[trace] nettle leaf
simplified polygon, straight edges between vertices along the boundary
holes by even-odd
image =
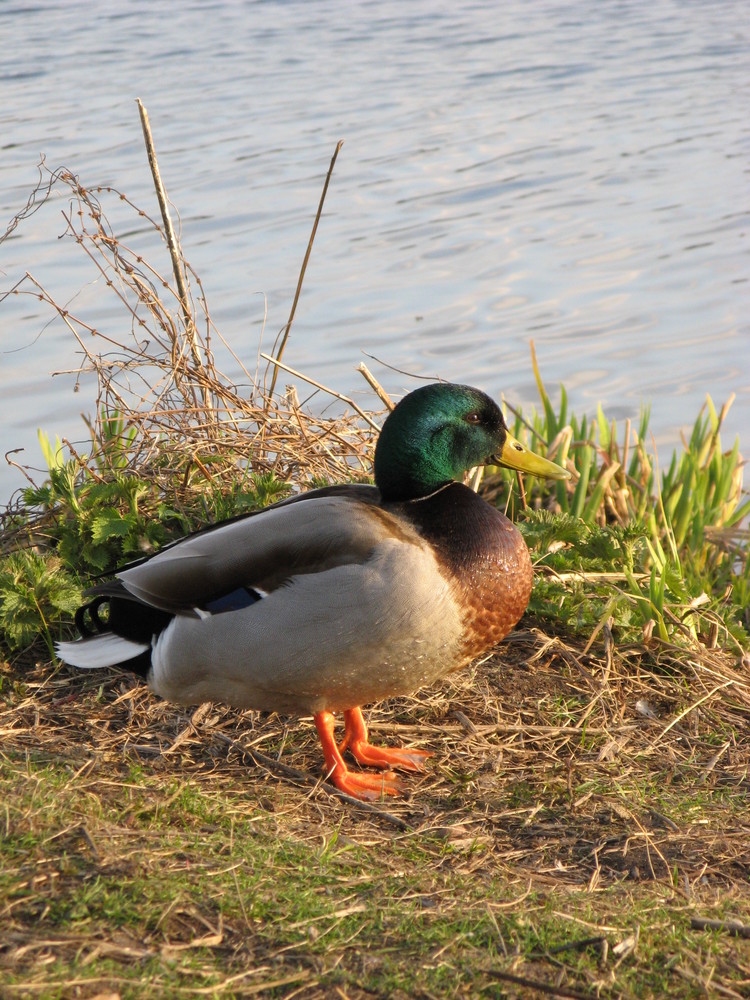
[[[122,516],[117,510],[108,510],[96,515],[91,521],[90,527],[92,542],[96,545],[102,544],[112,538],[124,538],[131,532],[135,525],[135,519],[131,516]]]
[[[83,546],[81,554],[84,561],[97,572],[110,572],[116,564],[119,553],[114,555],[112,547],[105,544],[98,544],[88,543]]]
[[[27,487],[22,492],[23,501],[25,506],[29,508],[40,507],[47,508],[51,507],[54,499],[52,490],[50,486],[46,484],[39,487]]]
[[[81,600],[81,587],[64,569],[59,558],[26,550],[14,553],[0,562],[0,634],[12,648],[21,648],[29,644],[40,634],[44,635],[52,652],[52,641],[50,628],[63,618],[72,615]]]

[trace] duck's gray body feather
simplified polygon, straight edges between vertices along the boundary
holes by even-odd
[[[183,540],[152,558],[118,574],[122,586],[138,600],[176,616],[154,641],[148,680],[155,692],[176,703],[191,704],[214,700],[241,707],[301,714],[343,710],[394,694],[407,693],[447,672],[460,661],[461,617],[451,583],[442,575],[432,548],[404,521],[373,503],[378,491],[349,489],[345,495],[319,495],[285,503]],[[237,587],[251,587],[268,595],[245,608],[213,614],[200,609]]]

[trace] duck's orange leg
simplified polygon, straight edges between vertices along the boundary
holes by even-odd
[[[334,716],[331,712],[321,711],[313,717],[323,750],[327,770],[334,784],[341,790],[354,797],[366,800],[374,800],[386,795],[401,795],[400,783],[394,772],[386,771],[380,775],[364,774],[350,771],[347,767],[335,740],[334,729]]]
[[[360,764],[384,768],[394,767],[412,771],[423,770],[424,760],[432,755],[428,752],[415,749],[404,749],[392,747],[375,747],[368,742],[368,731],[360,707],[355,707],[344,712],[345,728],[345,736],[338,748],[341,754],[347,747]]]

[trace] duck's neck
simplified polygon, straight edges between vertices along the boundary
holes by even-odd
[[[480,498],[471,489],[457,482],[451,482],[433,492],[428,496],[396,505],[400,514],[410,520],[422,536],[438,553],[440,558],[456,570],[465,566],[469,572],[476,572],[479,565],[493,564],[499,559],[504,559],[520,545],[525,549],[525,544],[514,524],[497,509]]]
[[[415,448],[413,453],[406,451],[389,455],[387,461],[379,461],[380,457],[377,451],[375,457],[375,479],[384,501],[393,503],[419,500],[430,496],[453,481],[454,477],[451,470],[445,468],[442,462],[435,462],[434,456],[427,456]]]

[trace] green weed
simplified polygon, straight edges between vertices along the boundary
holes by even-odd
[[[552,494],[544,484],[530,483],[527,509],[518,521],[537,564],[546,574],[537,582],[529,610],[581,633],[611,615],[614,626],[634,640],[638,630],[648,638],[654,633],[663,641],[748,646],[750,639],[750,564],[742,525],[750,515],[750,501],[742,491],[743,462],[737,440],[729,450],[722,450],[720,431],[728,406],[718,413],[709,397],[682,452],[674,454],[665,473],[659,477],[657,458],[647,452],[648,411],[643,411],[637,433],[628,425],[621,441],[614,421],[608,421],[599,406],[595,420],[570,415],[564,386],[557,411],[546,390],[532,349],[532,360],[542,407],[527,418],[518,411],[511,431],[534,446],[544,446],[557,461],[566,462],[574,475],[573,484],[557,483]]]

